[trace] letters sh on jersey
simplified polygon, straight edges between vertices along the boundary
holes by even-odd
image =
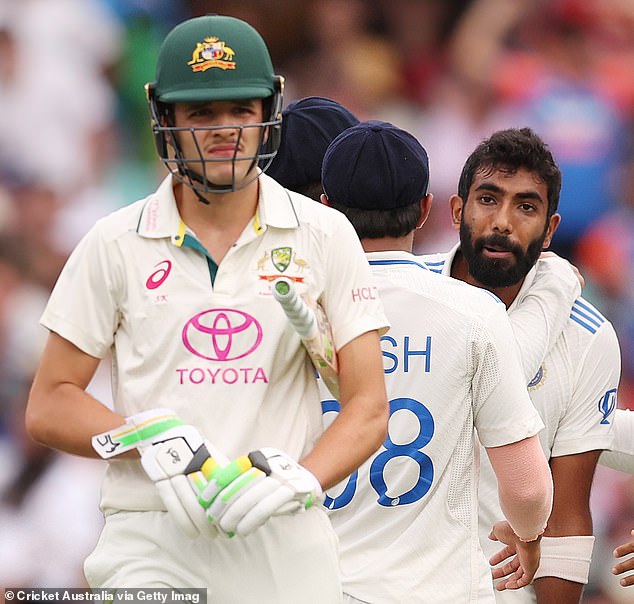
[[[402,339],[398,340],[388,335],[381,337],[381,343],[384,365],[384,373],[389,374],[399,369],[404,373],[411,371],[421,371],[425,373],[430,373],[431,369],[432,336],[425,337],[423,345],[412,343],[412,336],[404,336]]]

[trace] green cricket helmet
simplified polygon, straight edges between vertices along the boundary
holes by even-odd
[[[190,19],[179,24],[166,37],[159,51],[156,73],[156,82],[147,84],[146,89],[152,121],[152,129],[158,154],[175,178],[200,194],[234,191],[251,183],[258,177],[257,165],[266,170],[277,152],[280,143],[283,78],[274,73],[269,51],[262,37],[251,25],[237,18],[219,15],[207,15]],[[195,133],[204,130],[237,129],[241,138],[244,128],[260,128],[260,146],[256,155],[243,159],[251,160],[252,178],[240,183],[233,182],[229,185],[217,185],[206,178],[208,163],[227,160],[204,158],[199,148],[197,157],[183,157],[177,135],[194,137]],[[175,103],[188,103],[256,99],[264,99],[264,122],[245,125],[228,125],[199,128],[174,127],[170,107]]]

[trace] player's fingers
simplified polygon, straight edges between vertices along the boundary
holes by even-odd
[[[227,510],[233,506],[243,497],[248,494],[260,483],[266,481],[266,475],[258,469],[252,468],[240,476],[221,491],[209,507],[207,513],[210,519],[216,522],[223,517]],[[251,500],[256,495],[253,493],[243,501],[243,505],[248,505]],[[235,508],[237,512],[241,508]],[[255,493],[259,492],[256,489]]]
[[[185,475],[178,475],[171,479],[170,483],[184,511],[201,535],[210,538],[216,537],[218,533],[217,529],[211,521],[207,517],[205,511],[198,501],[197,496],[192,487],[188,479]]]
[[[506,587],[509,589],[519,589],[529,584],[531,580],[532,576],[528,573],[520,566],[511,579],[508,583],[510,583],[512,587]]]
[[[272,516],[282,508],[288,511],[285,513],[293,513],[299,511],[302,507],[301,503],[292,501],[295,493],[292,489],[284,485],[280,485],[267,496],[264,497],[245,513],[244,517],[239,522],[236,527],[236,533],[244,536],[249,534],[267,521]],[[296,504],[290,507],[290,503]]]
[[[214,469],[208,477],[206,475],[207,484],[199,494],[202,506],[208,508],[219,496],[221,492],[226,498],[228,493],[232,493],[241,488],[257,476],[264,473],[259,470],[252,468],[251,464],[247,456],[242,456],[223,466],[219,466]]]
[[[528,585],[530,581],[527,575],[522,572],[519,576],[514,576],[506,581],[502,581],[495,586],[498,591],[509,590],[516,590]]]
[[[510,562],[501,566],[492,569],[492,575],[494,579],[498,579],[509,576],[516,571],[519,567],[519,562],[516,558]]]
[[[634,570],[634,557],[632,557],[614,565],[612,569],[613,574],[621,574],[621,573]]]
[[[613,557],[618,558],[630,554],[634,553],[634,541],[632,541],[621,545],[615,548],[613,552]],[[634,530],[633,533],[634,535]]]
[[[178,496],[170,483],[169,478],[155,483],[160,496],[167,510],[171,517],[188,537],[195,538],[199,535],[199,530],[191,520],[189,515],[182,506]]]
[[[227,498],[221,493],[208,511],[214,518],[222,530],[226,533],[232,534],[236,532],[236,528],[242,519],[261,499],[265,498],[272,492],[279,487],[279,483],[266,477],[262,472],[261,475],[255,478],[251,486],[247,489],[243,489],[235,496]]]
[[[628,587],[634,585],[634,575],[631,575],[624,577],[619,580],[620,585],[624,587]]]
[[[512,556],[516,553],[514,549],[509,546],[507,546],[495,553],[489,560],[490,566],[495,566],[500,563]]]

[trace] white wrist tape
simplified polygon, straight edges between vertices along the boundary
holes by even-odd
[[[541,541],[541,557],[539,567],[534,577],[536,579],[543,577],[555,577],[582,584],[587,584],[595,536],[564,536],[562,537],[543,537]]]

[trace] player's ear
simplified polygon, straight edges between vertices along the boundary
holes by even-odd
[[[550,247],[552,238],[561,221],[561,216],[556,213],[550,217],[543,245],[543,249]]]
[[[433,196],[432,193],[428,194],[420,200],[420,207],[421,211],[419,221],[417,222],[416,229],[420,229],[424,224],[428,218],[432,206]]]
[[[320,196],[320,201],[322,204],[327,206],[330,207],[331,205],[325,193],[322,193]]]
[[[458,230],[462,220],[462,215],[464,202],[460,196],[454,194],[450,198],[449,202],[451,211],[452,221],[455,230]]]

